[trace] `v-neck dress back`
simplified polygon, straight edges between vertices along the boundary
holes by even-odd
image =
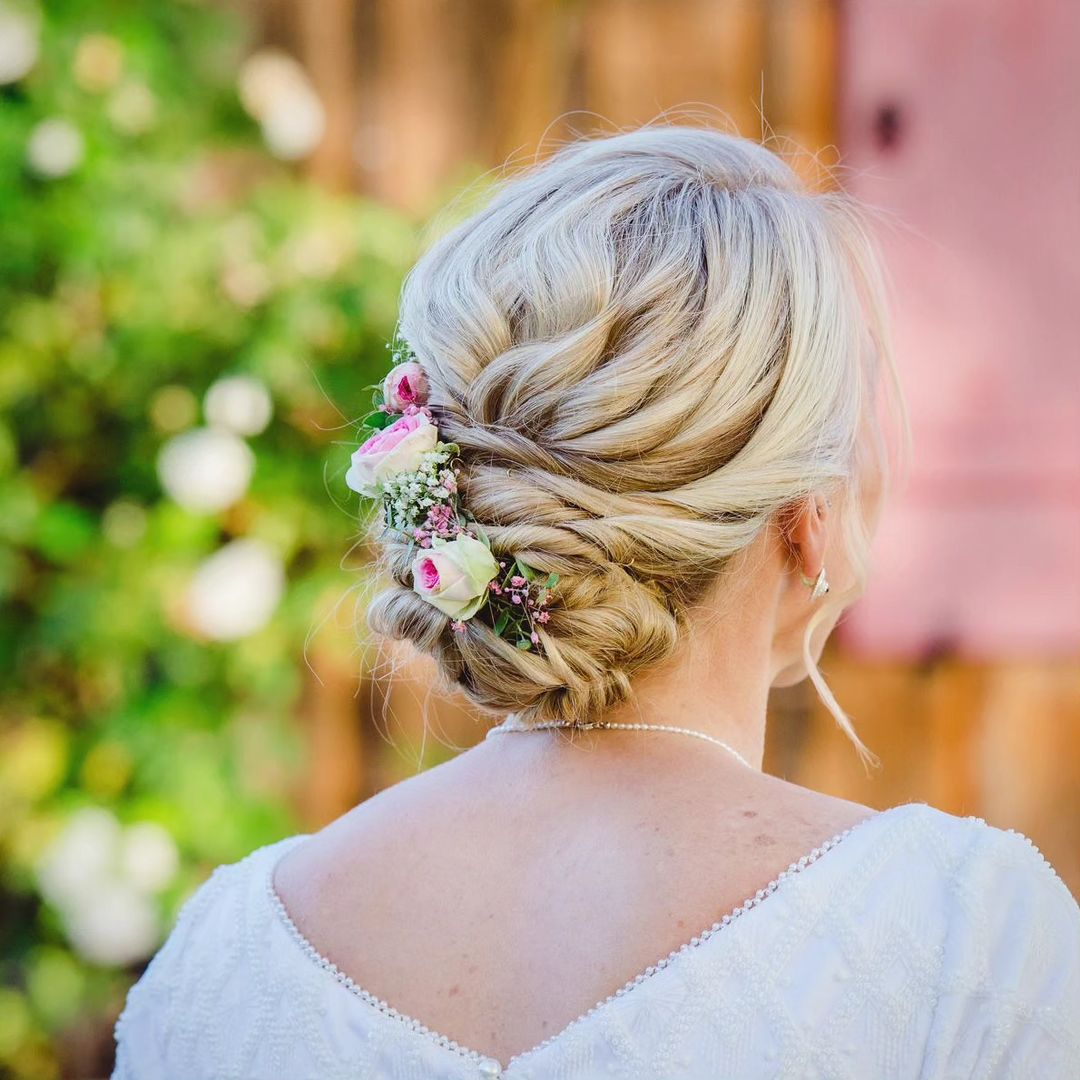
[[[300,835],[260,849],[236,864],[218,868],[185,906],[174,930],[131,992],[117,1026],[117,1061],[112,1080],[514,1080],[867,1080],[1077,1080],[1080,1076],[1080,907],[1052,866],[1025,835],[914,802],[874,814],[808,852],[740,905],[536,1047],[503,1062],[458,1043],[368,992],[305,939],[273,888],[273,867]]]

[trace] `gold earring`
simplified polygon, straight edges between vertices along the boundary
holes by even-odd
[[[803,583],[812,589],[811,599],[816,600],[829,592],[829,584],[826,575],[824,564],[815,580],[808,577],[800,572],[800,576]]]

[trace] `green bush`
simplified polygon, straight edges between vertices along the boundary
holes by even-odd
[[[357,198],[333,198],[298,179],[294,167],[273,158],[237,96],[236,75],[244,55],[243,28],[209,7],[180,0],[50,1],[47,12],[2,0],[0,33],[25,33],[27,71],[7,70],[0,91],[0,649],[0,898],[5,942],[0,981],[0,1072],[37,1079],[91,1068],[65,1059],[65,1034],[75,1025],[111,1024],[128,986],[188,892],[218,862],[231,860],[298,827],[284,794],[304,764],[294,716],[304,676],[304,643],[325,606],[354,583],[340,562],[357,535],[356,509],[341,481],[357,432],[337,408],[363,413],[368,399],[359,390],[384,372],[402,274],[416,254],[416,229],[404,216]],[[246,573],[257,602],[250,612],[220,589]],[[8,69],[20,65],[18,36],[8,40]],[[196,572],[204,573],[201,614],[192,598]],[[171,467],[176,499],[162,489]]]

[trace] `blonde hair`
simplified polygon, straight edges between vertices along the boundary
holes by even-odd
[[[685,633],[694,599],[781,509],[818,490],[836,490],[848,511],[858,509],[858,454],[874,453],[884,482],[888,464],[875,407],[883,368],[903,412],[889,337],[881,266],[861,206],[840,190],[813,192],[778,155],[756,142],[706,127],[659,124],[564,145],[549,158],[503,182],[487,205],[438,239],[411,269],[403,288],[399,329],[429,374],[431,403],[442,437],[462,447],[461,502],[483,526],[495,551],[560,576],[549,622],[540,628],[542,654],[517,649],[476,616],[457,634],[446,616],[411,590],[409,544],[386,535],[382,563],[395,584],[372,600],[367,619],[375,633],[412,642],[435,659],[443,676],[479,706],[526,720],[595,718],[630,695],[633,675],[671,655]],[[849,596],[828,594],[807,625],[802,649],[812,683],[863,759],[872,758],[825,683],[809,651],[813,630]],[[844,512],[845,544],[862,585],[869,541],[861,513]],[[875,435],[869,448],[857,433],[867,419]]]

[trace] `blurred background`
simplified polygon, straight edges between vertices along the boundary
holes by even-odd
[[[775,694],[765,768],[792,781],[879,807],[916,799],[1026,833],[1080,893],[1080,367],[1074,317],[1080,280],[1080,6],[1045,0],[916,0],[245,0],[0,1],[0,1076],[41,1080],[108,1076],[114,1022],[129,986],[161,941],[181,902],[214,866],[294,831],[315,829],[374,791],[476,740],[478,717],[429,693],[428,672],[367,640],[361,613],[370,565],[343,475],[370,384],[385,372],[400,283],[446,203],[461,214],[502,166],[529,161],[569,137],[645,122],[671,107],[784,150],[813,185],[842,184],[896,217],[881,235],[893,281],[899,362],[914,417],[915,469],[883,520],[870,592],[839,626],[822,663],[827,679],[884,767],[870,775],[807,685]]]

